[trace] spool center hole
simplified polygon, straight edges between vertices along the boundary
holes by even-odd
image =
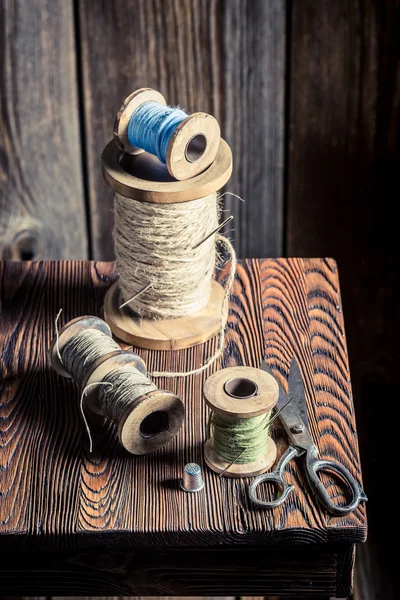
[[[247,399],[256,395],[258,391],[258,387],[256,383],[250,379],[238,377],[230,380],[225,383],[224,388],[226,393],[230,396],[237,399]]]
[[[206,149],[207,143],[206,137],[202,134],[197,134],[190,139],[186,146],[185,153],[186,159],[190,162],[194,162],[198,160],[204,153]]]
[[[155,411],[144,418],[140,425],[140,433],[142,437],[148,439],[153,438],[159,434],[167,428],[168,422],[168,414],[164,411]]]

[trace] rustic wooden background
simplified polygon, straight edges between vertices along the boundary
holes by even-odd
[[[387,539],[396,539],[397,520],[385,519],[394,501],[384,494],[385,478],[395,471],[395,432],[385,424],[400,390],[395,305],[397,279],[394,248],[397,225],[392,207],[399,196],[400,0],[139,0],[0,0],[0,254],[10,259],[73,258],[111,259],[113,255],[111,235],[112,219],[111,195],[100,175],[100,153],[111,136],[114,115],[124,97],[137,87],[150,86],[161,90],[171,104],[178,103],[187,110],[208,110],[220,120],[223,134],[232,147],[235,162],[234,175],[226,189],[246,199],[245,204],[227,195],[226,207],[235,216],[233,238],[240,257],[297,256],[334,256],[339,264],[353,386],[366,490],[369,496],[369,542],[358,550],[355,597],[394,599],[394,557]]]

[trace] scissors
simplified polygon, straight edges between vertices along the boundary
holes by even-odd
[[[285,393],[281,386],[279,386],[279,397],[275,409],[287,433],[289,440],[289,447],[279,461],[275,471],[259,475],[249,485],[248,491],[251,501],[258,506],[268,508],[273,508],[283,504],[295,487],[287,483],[283,477],[285,469],[292,460],[298,457],[303,457],[303,466],[308,483],[314,495],[326,510],[333,515],[345,515],[351,512],[358,506],[360,502],[367,501],[367,497],[358,483],[348,470],[340,464],[332,461],[318,458],[318,449],[314,443],[308,427],[308,419],[304,385],[299,366],[294,356],[290,366],[288,383],[289,393]],[[340,506],[334,503],[317,475],[321,471],[330,471],[338,474],[352,495],[352,499],[348,505]],[[271,483],[281,490],[280,496],[271,501],[264,501],[259,499],[256,492],[259,485],[264,482]],[[260,368],[273,376],[273,373],[264,360]]]

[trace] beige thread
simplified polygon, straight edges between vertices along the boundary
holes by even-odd
[[[208,303],[211,291],[211,284],[216,260],[215,239],[211,237],[194,249],[210,232],[218,227],[219,209],[216,193],[185,203],[162,204],[134,201],[116,193],[114,237],[115,241],[116,263],[120,278],[121,299],[124,303],[149,284],[148,289],[130,302],[130,308],[144,318],[157,319],[179,318],[201,310]]]
[[[219,235],[217,237],[217,242],[225,247],[230,260],[230,268],[228,277],[225,286],[225,295],[221,310],[221,327],[218,336],[218,344],[216,352],[207,360],[205,364],[198,368],[185,372],[172,372],[156,371],[148,374],[153,377],[163,377],[170,378],[179,376],[184,377],[201,373],[210,367],[215,361],[219,359],[223,352],[225,339],[225,331],[229,314],[229,301],[233,286],[235,276],[237,260],[236,259],[236,254],[230,241],[223,236]]]

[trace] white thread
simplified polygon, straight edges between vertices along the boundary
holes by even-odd
[[[228,191],[221,194],[220,193],[218,197],[219,201],[221,199],[226,195],[230,195],[237,198],[243,202],[245,202],[245,200],[238,195]]]
[[[93,443],[90,428],[84,411],[83,400],[85,395],[87,395],[88,390],[92,388],[98,386],[112,386],[112,384],[107,382],[95,382],[86,386],[82,392],[80,400],[80,409],[81,413],[85,426],[89,440],[89,453],[92,453],[93,447]]]
[[[211,237],[194,249],[209,233],[218,226],[219,211],[216,193],[188,202],[168,204],[160,204],[136,201],[116,194],[114,237],[117,269],[120,276],[120,286],[122,303],[126,301],[150,283],[150,288],[130,302],[130,307],[143,317],[154,319],[178,318],[197,312],[207,305],[211,291],[211,284],[215,263],[215,239]]]
[[[228,239],[216,233],[221,210],[219,199],[228,194],[244,200],[230,192],[226,192],[220,196],[214,193],[190,202],[163,204],[141,202],[116,194],[114,235],[117,269],[120,276],[121,306],[127,304],[142,317],[153,319],[179,318],[197,312],[206,306],[210,297],[212,280],[217,256],[216,241],[224,246],[231,262],[230,272],[225,285],[225,294],[221,312],[221,327],[219,333],[217,351],[201,367],[187,372],[169,372],[157,371],[150,373],[152,377],[183,377],[203,372],[221,356],[224,348],[225,331],[229,310],[229,301],[236,268],[236,255],[232,245]]]

